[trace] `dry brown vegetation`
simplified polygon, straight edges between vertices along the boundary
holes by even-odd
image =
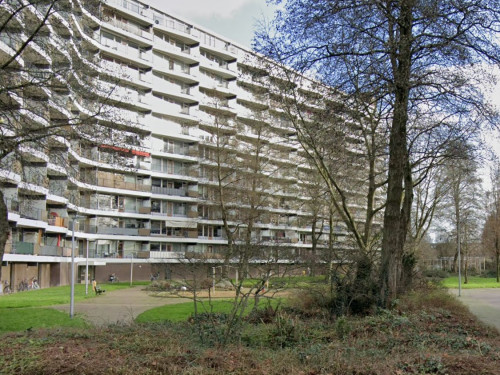
[[[402,298],[392,310],[381,310],[369,316],[333,318],[305,298],[299,299],[292,308],[285,308],[274,314],[269,310],[243,324],[240,336],[226,347],[219,347],[210,341],[208,331],[217,329],[217,324],[201,326],[194,323],[111,326],[104,329],[82,330],[44,330],[4,335],[0,348],[0,374],[7,374],[196,374],[373,374],[500,374],[500,343],[498,332],[477,322],[465,307],[444,291],[435,289],[425,289]],[[199,328],[205,329],[204,342],[200,341]]]

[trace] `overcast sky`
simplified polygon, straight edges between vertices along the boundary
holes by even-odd
[[[251,47],[251,42],[256,24],[265,17],[270,20],[273,15],[273,7],[267,5],[265,0],[142,0],[145,2],[163,11],[177,15],[209,29],[231,40],[239,43],[247,47]]]

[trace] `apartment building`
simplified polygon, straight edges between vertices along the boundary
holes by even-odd
[[[67,0],[67,6],[52,14],[42,37],[35,39],[21,56],[20,64],[43,65],[45,69],[54,69],[79,55],[89,77],[106,92],[106,111],[115,115],[115,126],[124,136],[119,146],[108,139],[92,142],[55,136],[43,147],[30,143],[23,146],[24,161],[11,168],[5,159],[1,174],[1,187],[8,207],[11,230],[4,257],[2,278],[15,284],[22,278],[38,277],[42,286],[67,284],[73,233],[80,278],[87,252],[92,271],[99,279],[112,272],[128,275],[132,262],[136,278],[148,278],[155,264],[178,264],[187,256],[202,255],[207,259],[218,258],[228,244],[220,204],[221,191],[227,200],[226,212],[236,242],[247,238],[263,247],[279,247],[299,256],[308,254],[312,247],[312,222],[321,218],[324,212],[313,214],[308,203],[313,198],[306,193],[310,188],[312,170],[294,138],[295,131],[277,104],[280,99],[269,92],[272,77],[257,65],[254,53],[249,49],[168,13],[168,9],[155,9],[140,1],[126,0],[107,0],[100,3],[80,0]],[[77,114],[91,116],[98,99],[86,99],[70,89],[60,90],[51,86],[23,93],[24,102],[40,108],[43,114],[32,120],[40,122],[66,121]],[[6,34],[0,37],[0,59],[5,62],[19,45]],[[317,247],[327,247],[330,229],[342,238],[342,226],[330,227],[321,221],[322,232]],[[18,17],[20,26],[30,18],[38,21],[44,14],[28,9]],[[4,2],[0,6],[3,15],[12,11],[15,2]],[[111,120],[95,115],[96,121],[109,126]],[[248,232],[248,220],[252,220],[252,229]]]

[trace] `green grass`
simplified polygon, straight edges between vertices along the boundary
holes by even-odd
[[[62,304],[68,304],[70,301],[70,286],[63,286],[59,287],[55,287],[28,291],[13,293],[14,294],[0,296],[0,309],[7,308],[35,307],[48,306]],[[90,298],[94,298],[97,296],[93,293],[91,285],[89,285],[89,293],[87,297],[85,294],[85,285],[77,284],[75,287],[75,302]],[[100,284],[101,288],[107,291],[128,288],[130,283],[114,283],[112,284]]]
[[[87,325],[83,319],[77,317],[70,319],[67,313],[47,308],[41,308],[39,307],[70,303],[70,286],[57,287],[35,290],[14,293],[9,295],[4,295],[0,296],[0,332],[19,331],[25,330],[29,328],[56,327],[86,327]],[[90,284],[88,297],[85,294],[85,285],[77,284],[75,287],[75,302],[90,298],[99,298],[93,292]],[[101,284],[100,286],[107,291],[128,288],[130,283],[125,283]],[[144,285],[144,283],[134,283],[134,285]]]
[[[496,278],[470,277],[468,279],[468,283],[465,285],[463,275],[462,278],[462,288],[466,289],[489,288],[500,288],[500,283],[496,282]],[[443,279],[442,285],[447,288],[458,288],[458,276],[454,276]]]
[[[0,309],[0,333],[19,331],[23,331],[32,328],[65,327],[76,327],[83,328],[88,326],[84,320],[78,317],[71,319],[67,313],[48,308],[17,308],[13,309]]]
[[[168,321],[175,322],[184,321],[194,314],[194,306],[193,302],[183,303],[163,306],[151,309],[144,312],[136,317],[135,321],[139,323]],[[202,303],[198,303],[198,313],[214,312],[215,313],[227,313],[231,311],[233,300],[224,299],[212,301],[212,306],[209,305],[208,301],[203,301]],[[259,306],[264,307],[267,303],[267,299],[260,299]],[[277,306],[280,300],[274,299],[270,301],[273,307]],[[250,312],[253,306],[253,301],[249,301],[249,305],[247,308],[246,313]]]

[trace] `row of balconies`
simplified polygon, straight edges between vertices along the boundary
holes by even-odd
[[[6,253],[15,254],[47,256],[70,257],[72,249],[64,247],[40,245],[26,242],[18,242],[11,246],[7,243],[6,247]],[[178,258],[184,256],[194,257],[199,256],[205,258],[215,258],[219,256],[219,254],[194,252],[189,253],[185,251],[154,251],[140,250],[133,253],[135,258],[145,259],[168,258]],[[89,249],[89,257],[94,258],[107,258],[109,257],[120,258],[124,255],[117,252],[113,253],[107,253],[99,252],[95,249]],[[224,240],[222,237],[202,238],[198,237],[201,239]],[[304,244],[300,242],[284,242],[275,241],[277,243]],[[323,247],[328,244],[324,242],[318,243],[318,245]],[[79,249],[75,248],[75,253],[78,253]],[[81,251],[80,256],[84,255]]]
[[[64,256],[66,257],[71,256],[71,248],[55,246],[47,245],[43,245],[36,243],[27,242],[21,241],[15,241],[13,242],[8,242],[5,247],[5,253],[10,254],[30,255],[51,256]]]
[[[119,212],[136,214],[147,215],[151,214],[151,207],[142,206],[137,208],[127,208],[122,206],[114,208],[113,207],[98,205],[97,202],[91,202],[82,199],[77,205],[82,208],[90,209],[109,212]]]
[[[223,51],[229,58],[238,55],[238,49],[227,42],[203,31],[197,29],[161,12],[145,7],[141,4],[130,0],[106,0],[106,3],[121,10],[130,15],[137,18],[142,21],[146,21],[154,26],[153,27],[167,31],[173,35],[182,35],[182,37],[191,39],[193,43],[199,42],[205,46],[217,50]]]
[[[116,176],[112,173],[100,171],[98,170],[97,175],[89,173],[83,174],[82,172],[79,177],[77,174],[74,177],[80,180],[80,182],[98,186],[112,188],[130,190],[134,191],[151,192],[151,185],[142,183],[138,181],[132,182],[126,182],[121,175]]]

